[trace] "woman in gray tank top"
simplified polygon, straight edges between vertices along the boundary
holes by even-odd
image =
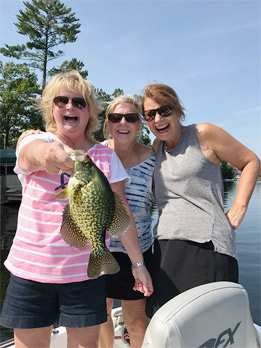
[[[181,120],[185,118],[184,109],[176,93],[171,87],[161,84],[151,84],[146,87],[142,102],[143,110],[143,116],[152,132],[156,137],[153,147],[157,154],[154,175],[156,203],[159,211],[159,218],[154,230],[155,239],[153,260],[151,272],[155,291],[147,301],[146,311],[148,316],[152,317],[156,310],[173,297],[193,287],[214,281],[227,281],[238,282],[238,268],[235,237],[235,231],[243,220],[245,214],[260,171],[260,161],[255,154],[222,129],[209,123],[193,124],[186,127],[181,124]],[[224,213],[223,202],[223,184],[220,166],[220,159],[225,160],[242,171],[238,191],[234,201],[228,212]]]

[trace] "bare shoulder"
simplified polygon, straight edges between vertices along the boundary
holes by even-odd
[[[158,148],[159,148],[160,140],[161,139],[155,138],[154,142],[153,143],[152,148],[154,152],[157,152]]]
[[[201,123],[196,125],[196,132],[201,149],[203,153],[208,159],[214,163],[219,163],[220,159],[218,155],[216,154],[215,150],[215,146],[213,146],[215,142],[215,140],[219,133],[223,131],[224,130],[210,123]]]
[[[197,125],[196,124],[196,129],[197,135],[200,141],[206,141],[210,144],[212,143],[219,142],[228,136],[233,137],[222,128],[210,123],[201,123]]]
[[[213,124],[205,122],[206,123],[201,123],[196,125],[196,130],[198,135],[200,136],[207,137],[212,134],[219,131],[223,131],[223,129]]]
[[[150,157],[154,152],[152,148],[152,147],[142,144],[140,144],[141,154],[141,161],[143,161]]]

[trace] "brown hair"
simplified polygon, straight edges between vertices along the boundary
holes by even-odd
[[[177,94],[172,88],[167,85],[154,83],[155,84],[150,84],[146,86],[144,92],[142,100],[142,108],[144,112],[144,103],[146,98],[148,98],[152,99],[156,102],[161,105],[168,105],[172,106],[174,111],[176,112],[177,116],[180,120],[185,119],[185,114],[184,112],[185,108],[183,107],[181,102]]]

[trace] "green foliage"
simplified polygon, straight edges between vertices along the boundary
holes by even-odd
[[[142,121],[142,132],[140,136],[140,142],[146,145],[151,146],[152,146],[150,137],[149,136],[150,132],[146,123],[143,119]]]
[[[82,76],[82,77],[86,79],[88,75],[88,71],[86,70],[82,70],[84,66],[84,63],[81,61],[79,61],[75,58],[74,58],[70,61],[64,61],[59,67],[55,68],[55,67],[51,69],[48,73],[49,76],[53,76],[58,73],[73,70],[77,70]]]
[[[97,88],[96,90],[95,88],[96,99],[100,102],[102,106],[107,107],[108,105],[113,99],[112,95],[108,94],[104,91],[101,89]]]
[[[41,94],[41,90],[37,83],[37,78],[35,74],[30,72],[29,68],[39,69],[43,72],[42,88],[45,88],[47,73],[47,63],[62,56],[65,52],[57,49],[57,46],[76,41],[80,26],[79,21],[73,12],[58,0],[33,0],[24,2],[25,10],[20,10],[17,16],[18,22],[15,24],[20,34],[29,37],[26,44],[10,46],[5,44],[5,47],[0,48],[0,53],[8,57],[27,60],[28,64],[22,64],[6,63],[4,67],[0,60],[1,77],[0,84],[0,114],[1,120],[0,129],[1,133],[0,142],[1,147],[15,147],[16,142],[21,132],[27,129],[44,129],[42,118],[32,105],[31,99]],[[105,114],[108,104],[115,98],[123,93],[122,89],[116,88],[112,94],[108,94],[101,89],[96,89],[96,96],[101,105],[102,110],[99,116],[101,124],[101,129],[95,133],[95,138],[99,141],[103,141],[103,126],[105,119]],[[88,70],[83,70],[84,63],[74,58],[70,61],[64,61],[60,66],[52,68],[48,73],[50,77],[59,72],[67,71],[73,69],[77,70],[86,79],[88,75]],[[143,129],[140,138],[141,142],[150,145],[149,131],[145,122],[143,122]]]
[[[1,61],[0,68],[0,115],[1,119],[0,128],[1,135],[0,142],[1,148],[6,147],[14,148],[16,144],[17,139],[22,131],[31,128],[43,128],[42,118],[34,108],[31,99],[36,97],[40,92],[39,87],[37,84],[37,79],[36,74],[30,72],[29,68],[24,64],[15,65],[14,63],[7,63],[3,66]]]
[[[112,99],[115,99],[117,97],[124,94],[123,90],[119,88],[117,88],[117,90],[116,88],[112,94],[112,98],[113,97]]]
[[[94,137],[97,141],[101,142],[104,141],[103,131],[103,127],[106,117],[106,115],[105,115],[107,107],[109,104],[113,99],[113,94],[111,95],[107,94],[106,92],[101,89],[97,88],[98,89],[95,89],[96,98],[100,104],[102,110],[98,117],[100,121],[101,127],[99,130],[94,133]],[[115,91],[119,91],[120,90],[123,94],[123,91],[119,89],[114,89],[116,90],[112,93],[118,93]]]
[[[144,144],[150,146],[152,146],[150,137],[149,136],[150,132],[148,127],[146,123],[142,117],[142,131],[139,138],[141,139],[139,141]],[[142,96],[134,94],[134,97],[140,101],[141,104]]]
[[[33,0],[30,2],[24,2],[25,10],[19,10],[19,14],[17,16],[18,22],[14,24],[18,27],[18,32],[22,35],[28,36],[29,40],[25,45],[21,45],[11,46],[5,45],[5,48],[0,48],[0,52],[5,56],[12,57],[19,59],[25,59],[29,61],[31,67],[42,70],[43,76],[42,86],[45,88],[47,72],[47,63],[51,60],[53,60],[63,56],[64,52],[61,50],[57,50],[57,46],[63,44],[76,41],[80,26],[79,21],[71,11],[71,8],[68,8],[58,0]]]
[[[236,168],[224,160],[222,159],[220,163],[221,170],[222,172],[222,176],[223,180],[226,179],[233,179],[237,171],[238,171],[237,168]]]

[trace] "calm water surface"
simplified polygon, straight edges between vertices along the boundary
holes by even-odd
[[[244,286],[248,293],[250,302],[250,308],[254,322],[261,325],[261,180],[256,185],[245,217],[239,228],[236,232],[237,238],[237,246],[239,265],[239,282]],[[230,207],[235,197],[238,186],[238,182],[225,182],[225,198],[224,202],[225,208]]]
[[[240,282],[246,289],[248,293],[250,302],[250,308],[254,322],[261,325],[261,237],[261,182],[257,182],[256,186],[250,202],[248,210],[244,220],[236,232],[237,236],[237,246],[239,262],[240,278]],[[15,233],[19,204],[10,204],[1,206],[1,232],[0,230],[1,241],[1,309],[9,279],[9,273],[2,264],[7,256]],[[238,183],[237,181],[224,183],[224,197],[225,211],[230,207],[236,194]],[[0,326],[1,330],[0,342],[13,337],[13,332]],[[157,212],[153,212],[154,224],[157,218]]]

